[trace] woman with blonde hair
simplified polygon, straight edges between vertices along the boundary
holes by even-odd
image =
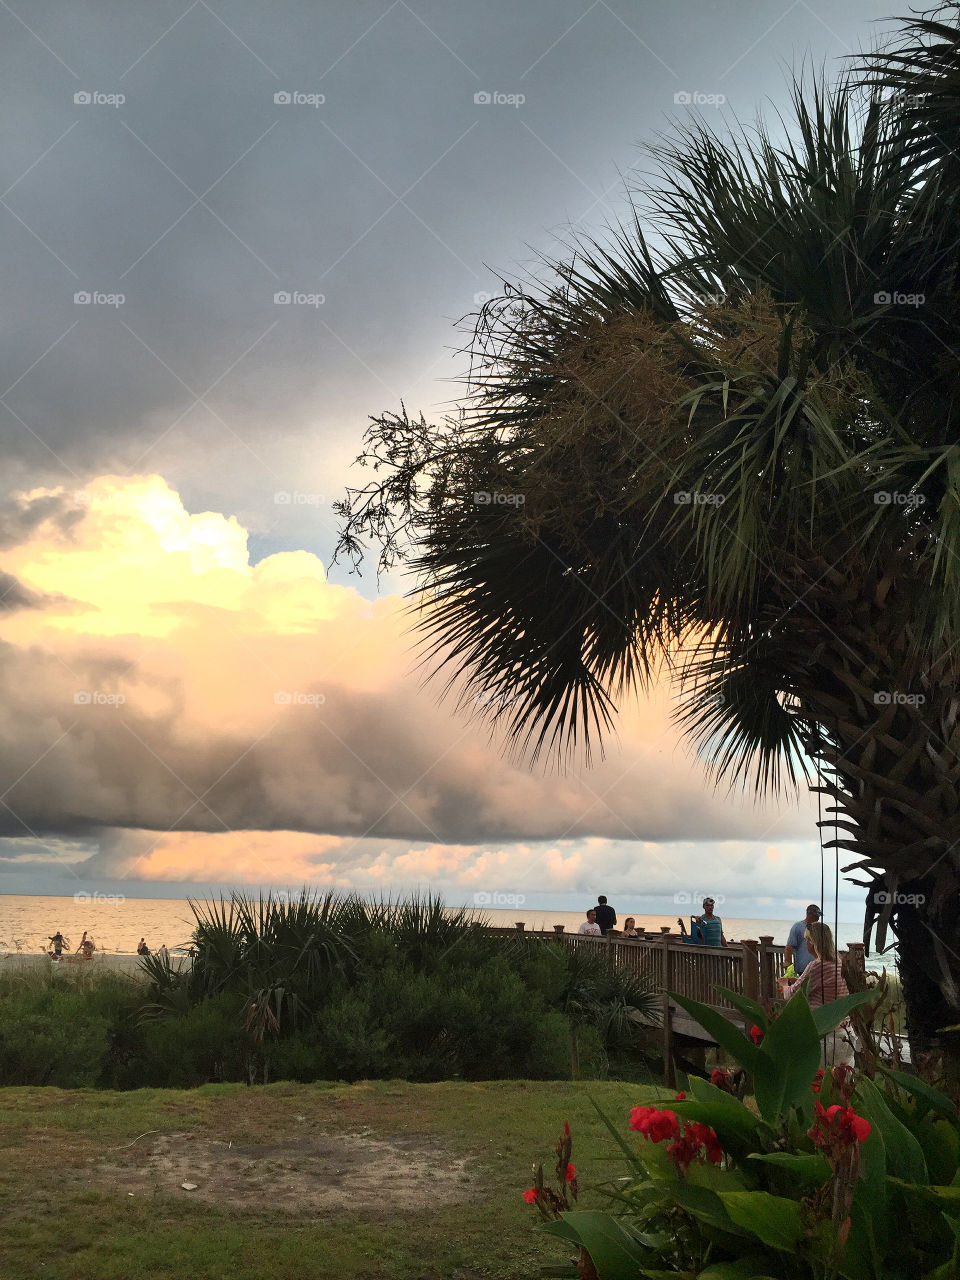
[[[820,920],[806,924],[805,943],[813,959],[799,979],[784,987],[784,994],[789,999],[804,986],[810,1008],[816,1008],[840,999],[849,994],[830,928]],[[852,1061],[853,1047],[849,1037],[850,1019],[846,1019],[837,1029],[825,1038],[824,1047],[827,1066]]]

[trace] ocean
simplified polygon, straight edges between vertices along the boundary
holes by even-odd
[[[0,895],[0,953],[36,954],[47,949],[49,938],[60,929],[75,950],[85,929],[94,938],[98,949],[109,953],[133,954],[142,936],[153,951],[163,943],[172,951],[188,945],[193,926],[193,916],[187,899],[134,898],[121,895],[96,894],[59,897]],[[528,930],[550,929],[563,922],[568,932],[575,932],[585,917],[579,912],[519,907],[504,909],[484,907],[470,909],[492,926],[509,927],[522,920]],[[728,941],[771,935],[776,943],[785,944],[792,920],[739,918],[723,915],[724,932]],[[677,916],[646,915],[636,912],[637,926],[655,933],[664,925],[677,929]],[[840,947],[862,940],[862,924],[854,922],[840,922],[837,932]],[[689,909],[684,919],[689,929]],[[626,916],[618,912],[620,924]]]

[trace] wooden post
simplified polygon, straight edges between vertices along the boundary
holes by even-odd
[[[525,922],[521,921],[515,923],[515,927],[517,931],[524,931],[525,927]]]
[[[562,924],[554,924],[553,928],[556,935],[563,934],[565,931],[565,926]]]
[[[865,955],[863,943],[850,943],[847,948],[848,956],[848,964],[852,972],[858,972],[862,977],[865,976]]]
[[[760,999],[764,1004],[769,1000],[773,1000],[777,991],[773,948],[773,935],[760,935]]]
[[[860,943],[851,943],[846,950],[838,953],[841,964],[841,970],[847,985],[848,990],[852,993],[867,990],[866,978],[864,944]]]
[[[672,969],[671,942],[668,931],[662,931],[662,964],[661,968],[663,983],[662,1018],[663,1031],[662,1036],[664,1076],[665,1083],[670,1087],[675,1087],[676,1081],[673,1052],[672,1012],[669,995],[669,990],[672,985],[673,977]]]
[[[744,939],[741,943],[742,957],[742,994],[753,1000],[760,1000],[760,981],[759,945],[756,940]]]

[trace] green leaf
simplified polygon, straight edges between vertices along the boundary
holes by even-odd
[[[579,1246],[581,1242],[578,1232],[568,1223],[563,1219],[555,1221],[544,1223],[544,1229],[546,1233],[564,1240]]]
[[[756,1102],[763,1118],[776,1124],[791,1107],[800,1105],[809,1098],[809,1087],[820,1061],[820,1039],[809,1007],[802,993],[789,1001],[778,1019],[772,1022],[759,1051],[758,1063],[754,1076]]]
[[[636,1172],[641,1172],[643,1165],[635,1149],[631,1146],[621,1130],[616,1127],[592,1096],[588,1095],[590,1101],[621,1151],[631,1168]]]
[[[851,994],[838,1000],[823,1005],[811,1010],[818,1035],[822,1038],[838,1027],[851,1010],[876,1000],[876,991],[865,991]]]
[[[799,1203],[791,1199],[760,1191],[736,1191],[720,1193],[719,1197],[730,1216],[736,1223],[761,1239],[765,1244],[784,1252],[792,1252],[804,1232]]]
[[[576,1241],[589,1253],[600,1280],[634,1280],[642,1263],[647,1260],[646,1253],[615,1217],[600,1211],[575,1210],[564,1214],[560,1224],[546,1224],[548,1229],[562,1224],[575,1233]],[[571,1240],[570,1234],[555,1230],[550,1233]]]
[[[751,1233],[737,1223],[727,1210],[719,1194],[712,1190],[687,1183],[679,1183],[672,1188],[672,1199],[694,1217],[709,1226],[736,1236],[747,1237]]]
[[[946,1186],[938,1186],[927,1184],[921,1185],[903,1180],[892,1175],[888,1175],[889,1181],[905,1190],[916,1193],[922,1197],[938,1205],[948,1214],[960,1213],[960,1187]]]
[[[761,1050],[742,1034],[735,1024],[711,1007],[671,991],[670,996],[696,1020],[737,1062],[754,1075]]]
[[[909,1127],[920,1144],[932,1184],[949,1184],[957,1173],[960,1160],[960,1134],[949,1122],[930,1111],[919,1122]]]
[[[930,1180],[922,1150],[916,1139],[902,1123],[893,1115],[876,1086],[869,1079],[861,1078],[854,1091],[854,1101],[857,1111],[873,1125],[882,1138],[888,1175],[895,1170],[909,1182],[925,1184]],[[865,1151],[875,1135],[871,1134],[864,1145]]]
[[[758,1025],[765,1033],[768,1027],[768,1019],[764,1007],[759,1003],[739,993],[718,984],[715,989],[734,1007],[753,1023]]]
[[[906,1092],[917,1099],[924,1101],[936,1112],[956,1124],[958,1120],[958,1109],[949,1097],[924,1081],[899,1070],[890,1070],[881,1066],[884,1075],[890,1078]]]
[[[886,1241],[885,1222],[879,1222],[874,1214],[867,1210],[859,1198],[855,1198],[851,1211],[851,1229],[840,1259],[839,1274],[849,1280],[876,1280],[887,1273],[883,1262],[885,1250],[878,1238],[880,1229],[884,1228],[882,1241]],[[823,1248],[822,1256],[827,1257],[833,1253],[834,1237],[828,1220],[821,1224],[827,1239],[821,1241]]]
[[[820,1153],[772,1152],[774,1153],[751,1153],[748,1158],[790,1170],[799,1180],[821,1185],[831,1177],[831,1166]]]
[[[690,1076],[686,1088],[688,1096],[700,1101],[726,1103],[731,1100],[732,1095],[728,1092],[713,1085],[701,1077]]]
[[[769,1274],[769,1260],[761,1257],[750,1257],[713,1264],[697,1274],[697,1280],[774,1280]]]
[[[714,1129],[722,1143],[729,1138],[748,1140],[755,1138],[762,1121],[741,1103],[729,1095],[725,1095],[725,1102],[705,1102],[698,1099],[672,1102],[671,1108],[678,1117],[688,1118],[707,1124]]]

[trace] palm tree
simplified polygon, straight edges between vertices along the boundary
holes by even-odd
[[[865,934],[896,934],[914,1053],[944,1048],[956,1067],[960,975],[960,455],[958,244],[960,240],[960,31],[955,3],[943,15],[907,20],[894,47],[864,60],[832,88],[815,79],[794,81],[792,123],[776,138],[767,126],[722,139],[698,124],[653,147],[661,179],[607,242],[576,242],[570,255],[482,308],[468,345],[472,370],[460,414],[435,426],[402,410],[372,419],[361,460],[380,473],[367,487],[347,491],[339,551],[359,561],[369,540],[379,541],[382,568],[406,557],[414,571],[425,662],[459,695],[505,726],[510,744],[523,753],[586,748],[611,729],[617,701],[669,669],[684,693],[682,721],[716,779],[775,794],[806,782],[826,794],[827,818],[867,895]]]

